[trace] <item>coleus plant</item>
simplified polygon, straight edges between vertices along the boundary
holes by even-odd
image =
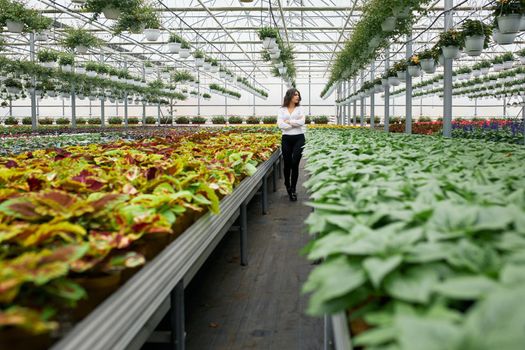
[[[517,325],[525,324],[525,310],[521,300],[525,293],[524,237],[525,199],[523,172],[525,151],[518,146],[465,140],[452,140],[435,137],[385,134],[366,130],[311,130],[305,150],[310,178],[305,184],[311,195],[311,205],[315,210],[307,220],[310,233],[317,237],[305,250],[310,259],[325,259],[311,274],[303,289],[311,294],[309,312],[318,315],[343,311],[348,312],[354,345],[369,348],[422,349],[486,349],[490,348],[520,349],[525,341],[525,335]]]
[[[253,175],[258,163],[269,158],[278,146],[278,135],[272,133],[230,132],[192,133],[182,136],[174,132],[166,132],[164,137],[138,139],[132,142],[120,141],[110,143],[82,145],[33,151],[0,159],[0,326],[24,327],[1,319],[15,307],[29,307],[26,290],[32,295],[43,295],[54,300],[60,299],[73,307],[86,293],[70,276],[96,276],[118,273],[124,269],[138,267],[145,263],[145,257],[135,249],[151,235],[171,236],[183,216],[208,210],[218,214],[220,198],[231,193],[244,176]],[[26,317],[39,317],[38,309]],[[44,323],[49,329],[53,328],[53,323]],[[30,332],[39,333],[38,329],[29,328]]]

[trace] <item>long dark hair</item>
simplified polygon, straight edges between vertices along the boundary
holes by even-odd
[[[299,101],[296,106],[299,106],[302,99],[301,96],[300,92],[296,89],[294,88],[288,89],[285,95],[282,107],[288,107],[290,103],[296,92],[299,94]]]

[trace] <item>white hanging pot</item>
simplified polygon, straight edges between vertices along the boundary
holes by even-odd
[[[504,61],[503,64],[503,68],[506,69],[512,69],[513,67],[513,61]]]
[[[388,79],[381,78],[383,79],[381,79],[382,85],[382,86],[386,88],[387,87],[389,87],[389,84]]]
[[[106,18],[112,20],[117,20],[119,17],[121,13],[120,9],[115,8],[111,7],[108,6],[101,10]]]
[[[501,72],[504,68],[503,64],[497,63],[493,65],[493,70],[496,72]]]
[[[465,51],[469,56],[473,57],[480,56],[483,50],[485,41],[485,37],[483,36],[469,36],[465,38]]]
[[[397,74],[397,78],[402,81],[404,81],[406,77],[406,71],[399,71],[395,74]]]
[[[205,61],[203,66],[205,71],[210,71],[211,69],[211,63],[207,62],[206,63]]]
[[[217,73],[219,70],[219,66],[215,65],[212,65],[210,70],[212,74],[213,73]]]
[[[435,72],[435,68],[436,64],[435,60],[431,58],[427,59],[421,59],[420,62],[421,69],[427,73],[430,73],[428,74]]]
[[[79,94],[81,93],[77,94],[77,96],[80,100],[84,100],[85,99],[85,95],[83,94]]]
[[[489,68],[483,67],[485,68],[481,68],[481,74],[484,75],[488,74],[490,70],[490,68]]]
[[[24,28],[24,23],[15,21],[7,20],[6,21],[6,25],[9,32],[14,33],[22,33],[22,32]]]
[[[62,92],[60,95],[61,97],[65,99],[70,97],[70,94],[66,92]]]
[[[481,76],[482,72],[481,74],[481,70],[474,70],[473,69],[472,74],[474,77],[478,77]]]
[[[508,45],[513,44],[516,37],[516,33],[505,33],[507,34],[502,33],[497,29],[495,28],[493,32],[493,38],[496,43],[500,45]]]
[[[421,70],[421,68],[420,67],[416,65],[417,66],[408,66],[408,72],[411,77],[416,77],[420,76]]]
[[[521,15],[519,14],[509,14],[507,15],[499,16],[497,17],[498,27],[499,30],[502,34],[517,33],[519,32],[521,23]]]
[[[91,96],[88,96],[89,101],[95,101],[97,97],[93,95],[89,95]]]
[[[520,63],[521,65],[525,65],[525,56],[521,57],[519,57]]]
[[[75,47],[75,50],[77,54],[87,54],[88,50],[88,47],[81,45]]]
[[[189,57],[190,55],[189,49],[185,49],[181,48],[179,52],[179,56],[181,59],[185,59]]]
[[[521,31],[525,31],[525,15],[522,15],[521,18],[520,22],[520,26],[519,30]]]
[[[408,18],[410,14],[410,7],[406,7],[402,9],[398,7],[392,10],[395,17],[402,19]]]
[[[204,58],[195,58],[195,63],[196,67],[202,67],[204,64]]]
[[[442,48],[444,58],[447,59],[454,59],[458,55],[460,51],[459,47],[453,46],[447,46]]]
[[[153,74],[154,72],[154,67],[145,67],[144,70],[145,68],[145,73],[148,74]]]
[[[41,42],[46,42],[48,39],[48,35],[45,33],[36,33],[35,38],[36,41]]]
[[[10,86],[7,86],[6,89],[10,94],[15,95],[19,93],[20,93],[21,90],[19,88]]]
[[[385,20],[381,25],[383,31],[386,32],[391,32],[395,30],[396,22],[396,17],[392,17],[394,16],[390,17],[387,17]]]
[[[86,75],[91,78],[93,78],[97,76],[97,72],[96,71],[92,71],[88,70],[87,72],[86,70]]]
[[[265,49],[269,49],[275,47],[276,45],[276,40],[275,38],[267,37],[263,39],[263,46]]]
[[[221,78],[225,78],[226,76],[226,72],[222,71],[219,72],[219,77]]]
[[[149,28],[145,29],[144,30],[144,35],[147,41],[153,42],[158,40],[161,34],[161,33],[160,29],[154,29]]]
[[[41,62],[41,64],[43,67],[51,69],[56,67],[56,62]]]
[[[388,83],[392,86],[396,86],[400,85],[400,80],[396,77],[389,77],[388,79]]]
[[[181,43],[173,42],[169,42],[168,45],[168,51],[171,53],[179,53],[179,51],[181,47]]]

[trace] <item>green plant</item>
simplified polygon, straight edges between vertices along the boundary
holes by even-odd
[[[205,56],[202,50],[196,49],[198,50],[195,50],[193,54],[194,58],[204,58]]]
[[[277,28],[271,27],[263,27],[258,30],[258,35],[261,40],[268,37],[271,38],[279,38],[279,31]]]
[[[128,124],[132,125],[136,125],[139,124],[139,118],[135,117],[132,117],[128,118]]]
[[[111,117],[108,119],[108,123],[111,125],[121,125],[123,121],[124,120],[120,117]]]
[[[462,25],[461,35],[462,35],[464,41],[467,37],[480,36],[485,36],[484,46],[485,50],[489,46],[492,34],[492,27],[478,20],[466,19]]]
[[[161,117],[160,120],[161,125],[171,125],[173,122],[173,118],[168,116],[164,117]]]
[[[451,29],[446,32],[442,32],[439,37],[439,40],[437,45],[442,48],[442,47],[446,47],[453,46],[461,48],[464,46],[464,38],[462,34],[456,30],[455,29]]]
[[[87,121],[88,124],[91,125],[100,125],[101,123],[101,119],[97,118],[89,118]]]
[[[497,0],[496,5],[494,11],[494,17],[496,17],[514,14],[522,14],[525,10],[525,2],[522,0]]]
[[[140,6],[129,10],[122,13],[117,22],[113,27],[113,33],[117,35],[122,33],[126,31],[137,34],[142,33],[145,28],[150,29],[160,29],[160,21],[157,14],[151,6]]]
[[[512,52],[507,52],[505,53],[500,56],[503,62],[513,61],[514,60],[514,56]]]
[[[313,120],[315,123],[316,124],[328,124],[329,120],[330,119],[326,116],[316,116],[318,117],[314,117]]]
[[[310,116],[306,116],[305,119],[305,123],[307,124],[311,124],[312,120],[312,117]]]
[[[56,124],[59,125],[69,125],[70,123],[70,119],[62,117],[57,119],[56,120]]]
[[[59,55],[58,62],[61,66],[72,65],[74,64],[74,57],[72,54],[64,53],[60,53]]]
[[[263,123],[266,124],[276,124],[277,122],[277,118],[272,116],[273,117],[264,117],[263,119]]]
[[[180,117],[176,117],[175,120],[176,124],[188,124],[190,123],[190,119],[188,117],[184,116],[178,116]]]
[[[38,120],[38,124],[43,125],[52,125],[53,123],[53,119],[51,118],[47,117],[45,118],[39,118]]]
[[[258,124],[260,123],[260,119],[259,118],[254,116],[251,116],[247,118],[247,124]]]
[[[26,26],[28,31],[34,31],[39,34],[45,30],[50,28],[53,22],[52,18],[41,15],[38,11],[31,9],[26,9],[27,13],[25,21]]]
[[[99,16],[106,7],[111,8],[117,9],[125,13],[139,8],[144,5],[144,0],[86,0],[82,7],[87,12],[93,13],[93,18],[97,20]]]
[[[203,93],[202,97],[206,99],[211,99],[211,95],[207,93]]]
[[[189,43],[185,41],[181,43],[181,49],[190,49],[191,47]]]
[[[231,124],[242,124],[243,122],[243,118],[241,117],[235,116],[233,116],[228,118],[228,122]]]
[[[79,125],[86,125],[87,121],[87,119],[85,118],[76,118],[76,124]]]
[[[226,118],[222,116],[216,116],[212,118],[212,123],[215,124],[226,124]]]
[[[65,38],[61,40],[61,45],[66,48],[73,50],[79,46],[83,46],[89,48],[94,48],[100,46],[100,40],[88,31],[84,29],[80,28],[66,28],[66,34]]]
[[[7,87],[11,87],[21,89],[23,89],[23,85],[21,81],[18,79],[12,78],[8,78],[2,82]]]
[[[205,124],[206,122],[206,118],[198,116],[196,116],[191,118],[191,123],[194,124]]]
[[[38,52],[37,57],[40,62],[55,62],[57,61],[59,56],[58,52],[50,50],[44,49],[42,49]]]
[[[32,125],[32,118],[30,117],[24,117],[22,120],[22,124],[25,125]]]
[[[11,117],[7,117],[4,121],[4,124],[7,125],[13,126],[14,125],[18,125],[18,119],[14,118],[16,117],[9,116]]]
[[[181,43],[181,45],[184,41],[184,39],[179,35],[175,33],[171,33],[169,38],[169,42],[176,43]]]
[[[152,125],[156,124],[156,118],[149,116],[151,117],[146,117],[145,122],[148,125]]]

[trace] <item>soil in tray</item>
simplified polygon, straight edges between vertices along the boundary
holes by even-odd
[[[50,334],[46,334],[34,335],[23,330],[19,329],[8,329],[0,331],[0,349],[5,350],[33,350],[48,349],[52,345],[53,341]]]

